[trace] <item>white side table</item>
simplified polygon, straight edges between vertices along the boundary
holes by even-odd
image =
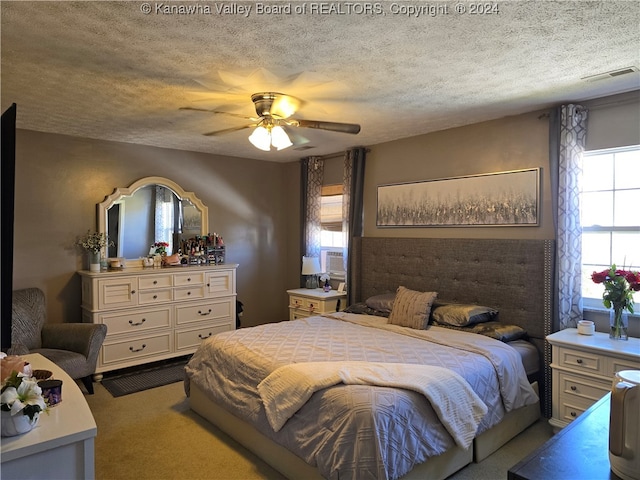
[[[340,293],[335,290],[331,290],[325,293],[322,289],[311,289],[301,288],[299,289],[286,290],[289,295],[289,309],[290,315],[289,320],[307,317],[318,314],[334,312],[344,309],[346,306],[346,293]]]
[[[557,429],[563,428],[576,418],[603,396],[611,390],[614,373],[623,370],[640,370],[640,339],[631,337],[626,341],[608,339],[608,334],[597,332],[593,335],[579,335],[576,328],[568,328],[547,336],[547,341],[552,345],[552,417],[548,422]]]
[[[56,479],[95,479],[94,442],[97,431],[96,423],[82,392],[74,381],[58,366],[40,354],[22,355],[24,360],[29,362],[33,369],[43,369],[52,371],[54,379],[62,380],[62,402],[49,409],[49,413],[41,413],[38,423],[34,429],[22,435],[1,438],[1,466],[3,479],[45,478]]]

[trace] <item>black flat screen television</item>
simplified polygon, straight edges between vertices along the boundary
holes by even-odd
[[[6,352],[11,344],[11,322],[13,278],[13,252],[14,230],[15,172],[16,115],[18,106],[14,102],[1,116],[1,151],[0,162],[1,166],[0,219],[1,226],[0,239],[0,263],[1,267],[0,288],[1,292],[0,299],[0,318],[1,328],[0,332],[1,350]]]

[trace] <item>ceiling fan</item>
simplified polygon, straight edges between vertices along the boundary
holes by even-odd
[[[221,111],[191,107],[180,107],[184,110],[191,110],[208,112],[216,114],[223,114],[248,119],[253,123],[205,133],[206,136],[217,136],[249,128],[256,128],[248,138],[255,147],[265,151],[270,151],[273,145],[278,151],[293,145],[300,146],[310,141],[293,131],[291,127],[309,128],[351,134],[359,133],[361,126],[356,124],[298,119],[292,117],[303,103],[299,98],[275,92],[259,92],[251,96],[257,114],[257,118]]]

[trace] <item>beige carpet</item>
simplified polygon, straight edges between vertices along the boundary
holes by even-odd
[[[251,480],[257,479],[280,480],[285,478],[237,443],[189,409],[184,393],[182,382],[169,385],[117,398],[113,398],[101,384],[95,384],[95,394],[86,397],[97,424],[98,431],[95,447],[97,480],[142,479],[162,480],[166,479]],[[450,478],[454,480],[491,480],[506,479],[508,469],[552,436],[547,421],[542,419],[480,464],[472,464]]]

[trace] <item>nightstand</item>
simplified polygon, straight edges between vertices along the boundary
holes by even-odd
[[[311,289],[301,288],[299,289],[286,290],[289,295],[289,307],[290,315],[289,320],[293,320],[319,314],[339,311],[345,308],[346,297],[346,293],[342,293],[332,290],[325,292],[321,289]]]
[[[545,337],[552,347],[552,418],[548,421],[556,429],[563,428],[571,422],[611,390],[614,373],[623,370],[640,370],[640,339],[630,337],[628,341],[611,340],[606,333],[597,332],[593,335],[579,335],[576,328],[569,328]]]

